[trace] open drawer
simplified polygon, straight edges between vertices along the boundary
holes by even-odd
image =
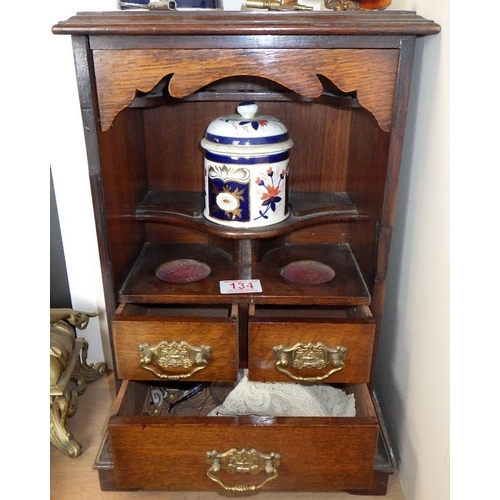
[[[144,382],[123,381],[113,414],[109,419],[108,430],[114,465],[114,475],[117,489],[180,490],[211,490],[235,492],[249,492],[261,489],[283,491],[301,490],[310,491],[353,490],[370,488],[372,480],[379,430],[379,425],[371,398],[365,385],[340,386],[348,394],[353,394],[356,402],[356,417],[333,417],[201,416],[196,408],[187,413],[182,412],[173,416],[163,414],[152,416],[144,414],[145,403],[150,396],[151,386]]]
[[[117,310],[113,323],[113,334],[117,376],[121,379],[156,380],[235,381],[237,376],[237,308],[223,305],[183,306],[156,306],[121,304]]]
[[[346,307],[261,307],[257,306],[250,314],[249,325],[249,376],[250,380],[346,383],[365,383],[369,381],[375,329],[375,321],[368,306]]]

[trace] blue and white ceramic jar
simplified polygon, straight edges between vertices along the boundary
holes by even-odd
[[[284,124],[276,118],[257,114],[258,108],[254,102],[243,102],[236,108],[239,114],[222,116],[214,120],[208,127],[201,144],[205,152],[204,170],[205,184],[205,201],[204,216],[212,222],[227,226],[243,228],[256,228],[279,223],[288,217],[289,213],[287,203],[287,181],[289,156],[293,143]]]

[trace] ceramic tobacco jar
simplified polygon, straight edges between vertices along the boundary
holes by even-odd
[[[293,142],[289,137],[287,128],[280,120],[272,116],[258,115],[258,106],[252,102],[242,102],[237,108],[238,114],[221,116],[210,123],[200,144],[205,151],[204,169],[205,187],[205,201],[204,216],[212,222],[230,227],[250,228],[266,226],[281,222],[288,217],[287,196],[286,187],[289,157]]]

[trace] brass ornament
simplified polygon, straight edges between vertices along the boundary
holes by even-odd
[[[246,8],[255,8],[276,11],[312,11],[314,7],[305,5],[299,4],[294,0],[246,0]]]
[[[68,308],[50,308],[50,442],[66,455],[73,458],[82,454],[82,446],[74,437],[68,425],[68,419],[76,413],[78,399],[85,391],[89,383],[93,382],[106,372],[108,366],[103,362],[92,364],[87,363],[88,343],[84,338],[76,338],[76,329],[83,330],[88,326],[89,318],[98,316],[98,312],[87,313]]]
[[[232,492],[253,492],[259,490],[266,484],[277,477],[278,473],[277,469],[281,461],[281,457],[279,453],[264,454],[254,449],[246,450],[247,449],[238,450],[234,448],[223,453],[219,453],[215,450],[206,453],[206,463],[211,466],[207,471],[207,475],[210,480],[220,485],[224,490]],[[223,470],[231,474],[237,473],[242,474],[250,474],[255,475],[264,471],[267,477],[260,484],[254,485],[241,484],[230,486],[224,483],[217,475]]]
[[[145,369],[154,373],[157,377],[168,380],[184,380],[206,367],[211,356],[211,347],[206,345],[196,346],[192,346],[187,341],[163,341],[154,347],[147,343],[139,344],[140,365]],[[185,369],[192,369],[187,373],[180,374],[176,373],[165,373],[156,369],[156,366],[164,370],[171,368],[176,369],[180,368]]]
[[[324,0],[325,8],[336,11],[353,11],[360,10],[362,4],[359,2],[348,0]]]
[[[291,347],[285,347],[281,345],[273,347],[275,363],[275,370],[286,375],[294,381],[307,382],[317,382],[325,380],[333,374],[343,369],[346,366],[344,362],[347,355],[347,349],[342,346],[337,346],[332,348],[325,346],[322,342],[314,343],[304,343],[300,342]],[[287,369],[291,368],[295,370],[314,369],[321,370],[327,368],[329,364],[332,368],[327,373],[316,377],[303,377],[292,373]]]

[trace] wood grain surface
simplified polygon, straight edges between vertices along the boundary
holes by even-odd
[[[215,379],[226,381],[236,380],[237,374],[237,326],[236,319],[207,317],[202,318],[185,317],[174,315],[169,318],[148,318],[137,316],[127,318],[117,316],[113,322],[117,371],[119,379],[150,380],[162,379],[140,365],[139,345],[147,343],[154,347],[163,342],[187,342],[194,347],[205,345],[211,347],[211,354],[206,367],[196,373],[190,380],[208,381]],[[163,368],[153,361],[150,367],[160,374],[167,376],[183,375],[192,371],[197,365],[187,368],[177,368],[171,367]]]
[[[97,50],[93,52],[101,125],[103,131],[108,129],[118,112],[127,107],[134,98],[137,91],[148,92],[165,76],[173,74],[168,90],[172,97],[182,98],[219,79],[241,75],[258,76],[276,82],[305,97],[313,98],[321,96],[323,87],[317,75],[323,75],[345,92],[357,91],[360,104],[372,112],[383,130],[388,131],[391,123],[398,61],[398,50],[320,49],[228,49],[223,51],[211,49],[186,50],[182,49],[168,50],[153,49],[143,50]]]
[[[297,343],[321,343],[330,348],[341,346],[347,348],[347,353],[344,368],[328,377],[324,382],[331,383],[369,383],[371,359],[375,327],[374,322],[366,324],[356,322],[338,321],[323,319],[278,320],[269,317],[260,319],[251,319],[249,326],[249,378],[253,380],[291,382],[290,378],[276,370],[273,347],[282,345],[286,348],[291,348]],[[300,370],[290,367],[286,368],[293,376],[302,377],[317,377],[327,373],[333,367],[329,364],[321,370],[313,368]]]
[[[53,27],[54,34],[72,34],[109,320],[113,320],[116,300],[136,308],[172,305],[196,307],[233,306],[235,321],[197,317],[171,322],[168,333],[187,335],[189,343],[198,344],[197,331],[204,331],[233,373],[237,365],[249,367],[253,357],[270,364],[267,350],[286,336],[290,340],[348,344],[350,367],[346,369],[344,382],[374,380],[368,373],[376,356],[404,132],[415,37],[437,33],[440,26],[409,11],[283,15],[279,13],[82,13]],[[72,460],[51,447],[51,499],[159,498],[160,493],[105,491],[126,488],[180,490],[167,498],[199,499],[219,498],[218,486],[207,478],[206,451],[262,447],[262,453],[281,452],[283,459],[278,478],[267,484],[259,499],[342,499],[354,497],[334,489],[384,493],[391,470],[373,467],[380,427],[369,395],[370,385],[356,385],[357,417],[325,418],[183,417],[179,419],[142,416],[145,383],[122,381],[133,393],[116,399],[114,373],[90,385],[69,425],[85,449],[82,456]],[[225,234],[199,223],[195,205],[183,195],[180,212],[171,213],[184,191],[201,195],[203,152],[198,144],[208,123],[220,114],[232,111],[239,96],[254,94],[265,110],[286,122],[295,144],[290,164],[290,198],[300,196],[303,204],[295,205],[292,224],[283,226],[259,239],[253,234]],[[135,351],[138,338],[147,334],[151,343],[181,339],[163,338],[167,319],[143,318],[137,313],[120,319],[110,346],[126,360],[121,377],[136,376]],[[368,316],[287,320],[256,315],[252,326],[251,309],[262,307],[329,307],[371,310]],[[155,277],[158,265],[177,258],[199,259],[211,268],[211,275],[198,282],[171,285]],[[308,259],[331,266],[337,275],[328,282],[312,286],[285,281],[279,270],[295,261]],[[221,298],[219,280],[250,277],[261,280],[263,293]],[[96,472],[92,466],[107,429],[111,440],[114,468]],[[389,477],[388,499],[404,499],[394,475]],[[287,334],[289,324],[299,333],[306,330],[311,339],[296,338]],[[338,209],[324,196],[347,198]],[[262,377],[272,368],[264,365]],[[177,200],[166,196],[178,192]]]
[[[106,430],[107,422],[116,398],[114,374],[110,372],[90,385],[86,391],[79,399],[77,412],[69,421],[69,425],[75,437],[83,446],[82,456],[72,459],[64,455],[54,446],[50,444],[50,500],[65,500],[70,498],[74,500],[155,500],[166,498],[170,500],[220,500],[224,497],[217,491],[194,492],[190,491],[161,493],[152,491],[101,491],[98,473],[93,467]],[[358,498],[362,500],[380,500],[381,496],[358,496],[343,492],[301,492],[297,491],[281,492],[262,491],[255,498],[259,500],[353,500]],[[389,483],[386,500],[405,500],[397,473],[389,475]]]

